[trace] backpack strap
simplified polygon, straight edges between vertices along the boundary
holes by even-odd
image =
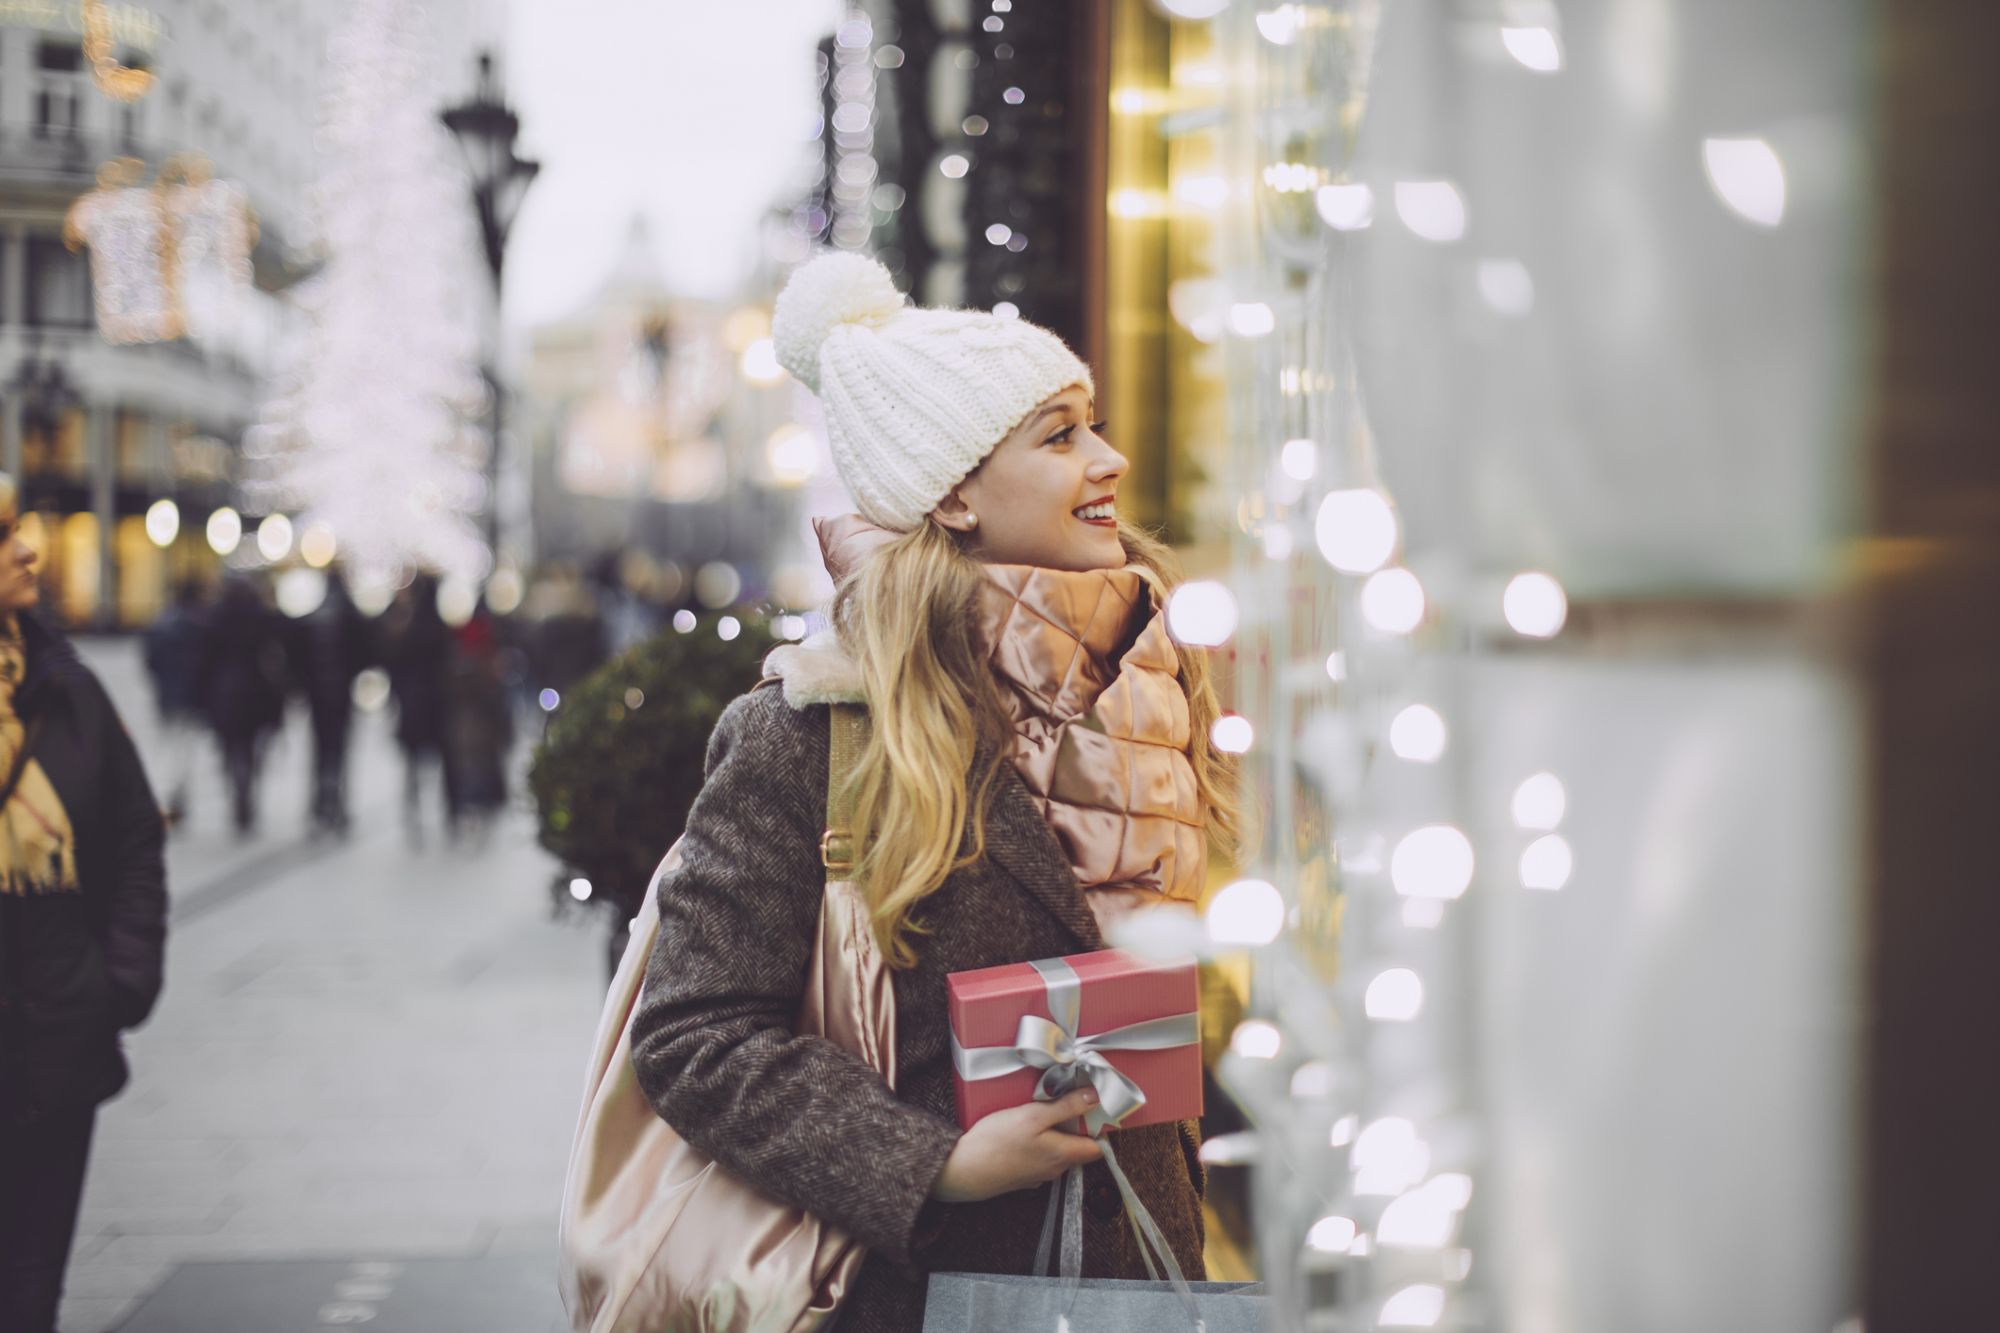
[[[851,779],[857,769],[868,736],[869,722],[866,706],[848,703],[834,703],[829,706],[830,726],[826,826],[821,843],[822,862],[830,880],[847,880],[854,872],[856,853],[851,835],[854,804]]]

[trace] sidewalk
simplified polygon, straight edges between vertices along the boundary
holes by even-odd
[[[170,1275],[174,1285],[131,1323],[132,1332],[187,1327],[165,1311],[203,1309],[204,1333],[257,1333],[277,1325],[255,1311],[302,1309],[305,1327],[374,1322],[397,1285],[427,1293],[426,1331],[473,1333],[539,1333],[563,1326],[553,1286],[553,1228],[585,1055],[601,999],[601,924],[594,916],[553,920],[548,885],[556,867],[534,844],[529,815],[511,810],[484,848],[406,847],[399,814],[401,773],[382,727],[365,727],[351,773],[357,829],[348,843],[303,841],[303,738],[273,756],[262,839],[236,844],[213,786],[199,796],[193,827],[172,839],[175,910],[165,996],[151,1023],[127,1041],[135,1072],[132,1088],[102,1111],[64,1310],[65,1333],[118,1329]],[[88,647],[145,752],[147,712],[115,657]],[[497,1306],[490,1291],[497,1270],[514,1296]]]

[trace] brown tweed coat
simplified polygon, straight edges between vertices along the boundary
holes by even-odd
[[[899,1087],[891,1092],[872,1069],[824,1039],[796,1037],[793,1029],[820,909],[829,709],[788,703],[785,692],[768,684],[733,702],[710,738],[705,783],[688,819],[680,869],[659,884],[661,929],[633,1026],[633,1060],[640,1083],[656,1109],[686,1140],[740,1178],[841,1227],[871,1251],[837,1322],[841,1333],[918,1333],[929,1271],[1032,1272],[1049,1186],[970,1204],[931,1203],[927,1193],[957,1140],[944,981],[950,972],[1103,948],[1097,926],[1062,851],[1010,766],[1002,765],[983,861],[953,874],[924,907],[918,966],[895,973]],[[1203,1276],[1201,1198],[1205,1184],[1192,1122],[1119,1131],[1113,1140],[1123,1166],[1191,1280]],[[1143,1279],[1145,1270],[1106,1166],[1086,1168],[1085,1275]]]

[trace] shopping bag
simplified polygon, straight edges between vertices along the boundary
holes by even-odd
[[[1183,1333],[1195,1319],[1204,1333],[1264,1333],[1267,1301],[1260,1284],[1217,1282],[1186,1283],[1193,1309],[1171,1283],[1112,1279],[1082,1279],[1072,1284],[1062,1278],[966,1273],[935,1273],[930,1278],[921,1333]]]

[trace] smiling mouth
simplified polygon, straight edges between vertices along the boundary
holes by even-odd
[[[1115,503],[1109,499],[1077,507],[1073,512],[1074,516],[1085,522],[1099,527],[1116,528]]]

